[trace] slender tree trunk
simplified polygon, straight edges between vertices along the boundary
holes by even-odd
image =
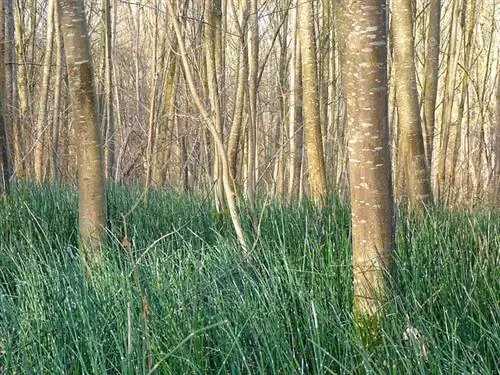
[[[280,199],[284,197],[285,189],[285,173],[284,162],[286,141],[285,137],[286,131],[286,110],[285,93],[287,89],[286,76],[287,50],[287,26],[288,16],[284,23],[281,37],[280,50],[280,56],[278,66],[277,92],[279,107],[278,118],[276,126],[276,139],[275,143],[277,148],[275,160],[275,165],[274,178],[275,184],[274,195]]]
[[[238,79],[237,83],[236,96],[233,113],[233,117],[228,142],[228,157],[230,165],[230,173],[235,185],[237,180],[237,165],[239,148],[243,124],[244,102],[245,104],[245,88],[248,77],[248,73],[246,61],[248,52],[246,44],[243,36],[247,34],[244,26],[241,31],[241,52],[239,60]]]
[[[288,168],[289,172],[288,197],[288,203],[300,197],[302,162],[303,132],[302,99],[302,82],[301,65],[302,67],[300,42],[297,30],[297,0],[292,0],[290,12],[291,36],[291,52],[289,74],[290,97],[289,102],[289,164]]]
[[[180,56],[183,68],[185,79],[196,106],[200,113],[204,122],[208,128],[217,147],[217,151],[222,163],[222,174],[225,197],[234,228],[239,242],[242,248],[245,257],[249,260],[251,256],[249,246],[242,228],[237,209],[236,202],[236,197],[234,189],[234,185],[231,179],[228,160],[224,145],[219,133],[208,112],[206,111],[202,101],[196,89],[187,56],[186,50],[183,43],[181,31],[177,16],[173,9],[174,8],[171,2],[167,0],[167,6],[168,12],[172,21],[179,47]]]
[[[45,130],[51,128],[47,125],[48,115],[47,105],[50,79],[52,71],[52,62],[54,34],[54,16],[55,0],[49,0],[48,5],[47,27],[45,52],[43,62],[43,71],[41,89],[39,100],[38,114],[35,132],[34,153],[34,173],[35,181],[40,184],[44,181],[46,168],[45,162],[46,158],[46,145],[48,141]]]
[[[455,86],[458,63],[458,55],[457,46],[460,43],[458,30],[459,24],[460,7],[457,0],[453,0],[452,9],[452,15],[450,27],[449,44],[443,103],[440,138],[440,143],[438,166],[438,199],[446,199],[447,183],[446,174],[448,148],[455,95]]]
[[[30,107],[28,89],[28,82],[26,65],[25,60],[25,37],[24,22],[21,16],[20,2],[14,1],[13,9],[14,27],[14,44],[16,64],[15,76],[14,80],[17,84],[15,88],[18,100],[18,111],[16,127],[15,157],[16,163],[15,173],[20,177],[24,177],[30,174],[31,168],[26,153],[26,145],[29,144],[29,137],[27,137],[27,124],[30,116]]]
[[[103,8],[104,34],[104,82],[104,114],[103,118],[104,136],[104,152],[105,174],[106,179],[113,179],[115,172],[115,147],[116,143],[115,130],[115,125],[113,100],[113,79],[112,34],[112,23],[111,16],[112,8],[110,0],[103,0],[102,6]]]
[[[362,2],[351,0],[343,0],[341,40],[343,44],[342,78],[347,99],[349,169],[351,206],[354,280],[354,308],[356,316],[370,316],[378,312],[383,305],[385,285],[384,283],[385,273],[391,269],[394,240],[394,226],[393,199],[391,177],[391,165],[388,134],[387,50],[386,0],[369,0]]]
[[[249,74],[248,81],[248,127],[247,156],[247,171],[246,192],[248,200],[252,204],[254,200],[257,178],[256,174],[257,166],[256,162],[257,148],[257,100],[259,52],[259,35],[258,12],[257,0],[249,0],[249,26],[248,30],[249,34],[248,69]]]
[[[431,196],[430,176],[426,161],[420,117],[420,110],[416,78],[412,7],[411,0],[392,0],[393,10],[392,15],[392,33],[393,37],[396,93],[400,142],[400,154],[402,163],[399,167],[403,169],[406,177],[403,183],[412,208],[417,209],[420,205],[430,203]]]
[[[158,66],[159,64],[158,51],[159,40],[158,42],[159,35],[158,20],[158,2],[155,0],[154,5],[154,10],[153,33],[154,37],[153,44],[153,50],[152,65],[153,63],[151,86],[148,123],[148,134],[146,151],[145,170],[144,198],[147,199],[149,190],[151,185],[151,181],[153,169],[153,165],[155,164],[155,155],[152,154],[155,149],[156,137],[155,138],[157,123],[157,106],[158,86],[160,81],[159,72],[160,70]]]
[[[79,221],[81,245],[91,259],[97,259],[101,243],[103,239],[106,216],[106,210],[102,156],[102,150],[96,107],[96,100],[93,82],[93,73],[84,4],[78,0],[60,0],[60,7],[61,21],[69,80],[69,85],[77,146],[79,199]]]
[[[152,181],[155,186],[163,186],[166,181],[167,171],[167,167],[171,152],[171,144],[170,140],[173,138],[174,130],[174,123],[175,105],[179,80],[178,59],[174,52],[169,52],[168,65],[163,91],[164,101],[163,118],[158,127],[156,147],[156,161],[153,165]],[[175,45],[171,48],[176,51],[175,41],[171,42]]]
[[[6,87],[5,47],[6,35],[4,26],[5,22],[5,5],[3,1],[0,1],[0,198],[9,191],[9,185],[11,174],[9,163],[9,155],[5,109],[6,107],[4,102],[5,96],[4,88]]]
[[[430,0],[428,15],[429,13],[426,41],[425,68],[424,76],[423,101],[423,115],[425,134],[425,139],[427,166],[430,172],[432,179],[432,173],[433,149],[435,130],[435,114],[438,85],[439,59],[440,35],[441,0]]]
[[[326,203],[327,196],[326,175],[325,170],[323,146],[321,130],[317,66],[317,58],[315,45],[314,26],[314,19],[312,5],[312,1],[306,1],[299,4],[298,10],[300,19],[299,28],[300,41],[302,56],[302,72],[304,124],[304,133],[306,154],[307,158],[309,189],[310,196],[315,203],[321,207]]]
[[[220,96],[218,67],[221,63],[221,51],[216,50],[222,48],[220,35],[221,21],[219,15],[221,11],[221,2],[218,0],[209,2],[208,9],[205,10],[205,43],[207,83],[211,108],[211,116],[219,135],[223,140],[223,129],[221,101],[221,96]],[[223,212],[224,204],[221,161],[216,149],[217,145],[214,145],[215,151],[213,159],[213,177],[215,201],[216,207],[218,212]]]
[[[463,0],[462,8],[468,10],[467,14],[464,18],[466,30],[463,30],[466,34],[463,40],[463,59],[462,68],[465,72],[462,79],[460,98],[457,110],[457,115],[455,123],[456,124],[455,137],[452,148],[452,157],[450,161],[449,176],[449,182],[450,188],[455,188],[456,176],[458,167],[457,163],[461,148],[462,132],[462,123],[465,112],[466,100],[468,96],[470,78],[468,73],[472,70],[471,61],[473,46],[474,30],[476,26],[476,0],[471,0],[469,5],[467,0]],[[457,200],[460,198],[462,187],[461,185],[459,189],[452,189],[457,191]]]
[[[61,105],[62,96],[61,91],[63,76],[63,48],[62,37],[60,28],[59,5],[57,1],[54,2],[54,38],[56,46],[55,51],[55,73],[53,113],[53,122],[50,142],[52,143],[49,155],[50,161],[50,177],[53,182],[59,178],[59,158],[59,139],[60,127]]]
[[[500,208],[500,51],[499,49],[497,64],[497,71],[496,104],[496,124],[494,127],[495,134],[494,143],[494,148],[495,166],[493,180],[493,199],[492,199],[494,207]]]

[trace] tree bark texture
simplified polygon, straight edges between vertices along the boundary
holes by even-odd
[[[78,182],[79,196],[79,223],[81,244],[84,250],[90,255],[96,255],[103,238],[106,213],[102,152],[96,107],[96,101],[93,83],[93,72],[84,6],[83,2],[78,0],[60,0],[60,8],[61,20],[69,82],[69,87],[77,147]]]
[[[431,197],[430,176],[426,161],[420,117],[420,110],[416,78],[415,57],[413,29],[413,20],[411,0],[393,0],[392,5],[394,10],[392,14],[392,29],[394,52],[395,78],[399,136],[400,136],[399,151],[402,164],[397,166],[405,170],[403,174],[407,179],[403,183],[411,207],[417,209],[420,205],[429,203]]]
[[[299,26],[299,31],[302,59],[303,110],[304,122],[304,137],[307,160],[307,165],[309,188],[309,194],[312,200],[320,207],[326,203],[327,195],[327,189],[322,136],[321,132],[318,84],[317,54],[316,51],[314,29],[314,17],[311,1],[306,1],[299,4],[298,10],[300,19]]]
[[[425,69],[424,73],[423,104],[423,120],[425,132],[425,143],[427,163],[430,172],[432,171],[433,149],[435,130],[435,115],[438,87],[439,57],[440,37],[441,0],[430,0],[429,9],[429,15],[426,42]]]
[[[369,0],[362,2],[351,0],[345,0],[343,4],[342,19],[342,44],[344,42],[342,78],[347,99],[349,170],[351,210],[354,282],[354,310],[356,314],[371,316],[381,309],[383,301],[385,273],[391,269],[394,240],[394,221],[390,155],[388,136],[387,42],[386,1],[378,0]]]

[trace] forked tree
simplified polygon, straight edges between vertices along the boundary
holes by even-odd
[[[367,0],[362,2],[351,0],[343,0],[341,12],[341,25],[343,48],[342,65],[342,77],[346,98],[348,130],[349,171],[352,230],[354,285],[354,309],[356,316],[373,316],[382,308],[385,286],[385,275],[391,267],[394,242],[393,193],[391,178],[391,163],[389,151],[388,122],[387,51],[386,0]]]
[[[61,22],[68,75],[70,96],[77,148],[78,183],[79,197],[79,225],[81,246],[93,259],[98,252],[104,232],[106,213],[103,166],[102,161],[102,149],[99,131],[96,107],[96,101],[93,83],[93,73],[84,4],[81,0],[60,0],[60,8]]]

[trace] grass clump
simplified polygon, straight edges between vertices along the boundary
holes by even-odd
[[[397,250],[386,313],[377,323],[378,335],[368,346],[363,332],[352,323],[352,277],[349,235],[348,207],[334,200],[324,212],[317,212],[308,202],[289,206],[274,202],[261,211],[260,237],[256,239],[251,263],[246,263],[229,224],[219,219],[213,207],[202,197],[162,191],[152,191],[147,203],[142,203],[123,221],[123,217],[140,197],[140,192],[113,186],[108,191],[109,236],[100,264],[86,273],[75,250],[77,239],[77,202],[74,190],[54,186],[39,188],[20,186],[0,205],[0,373],[118,373],[206,374],[381,373],[494,373],[500,346],[498,323],[499,212],[453,213],[433,210],[423,219],[402,214],[398,221]],[[250,238],[252,225],[243,209],[243,224]],[[126,231],[131,241],[130,249],[121,243]]]

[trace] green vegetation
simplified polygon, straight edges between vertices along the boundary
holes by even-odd
[[[379,331],[375,337],[353,326],[351,309],[352,291],[348,207],[334,200],[323,215],[306,203],[286,207],[277,203],[267,206],[262,215],[261,236],[256,240],[252,264],[245,263],[229,224],[203,197],[156,191],[127,218],[126,229],[133,246],[121,246],[125,230],[122,217],[134,204],[141,192],[117,187],[109,189],[109,238],[100,266],[85,271],[75,252],[77,223],[76,195],[73,190],[53,186],[40,189],[22,186],[13,189],[12,195],[0,202],[0,373],[76,374],[91,373],[148,373],[148,361],[154,366],[150,372],[168,374],[283,374],[304,373],[483,374],[494,373],[500,351],[499,314],[499,282],[500,216],[498,212],[452,213],[437,209],[424,218],[413,218],[401,213],[398,222],[398,249],[386,314],[377,324]],[[242,213],[245,228],[250,233],[249,215]],[[374,338],[367,345],[366,336]]]

